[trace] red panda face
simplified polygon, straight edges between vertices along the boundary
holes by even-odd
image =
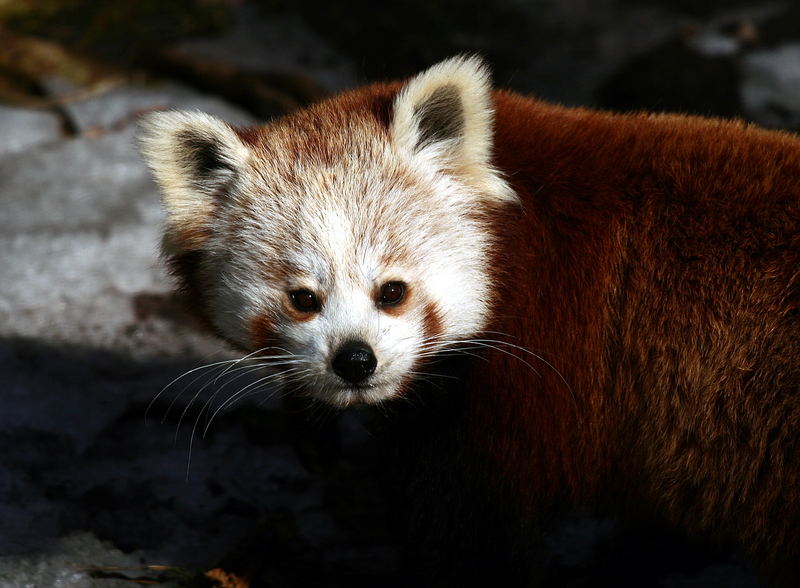
[[[489,164],[492,116],[486,75],[478,61],[457,59],[437,66],[410,81],[394,98],[389,124],[358,103],[370,99],[369,89],[328,102],[257,129],[238,131],[204,114],[156,113],[144,121],[141,148],[162,188],[168,216],[164,247],[166,255],[180,266],[179,276],[197,292],[209,322],[228,340],[248,351],[282,358],[275,366],[283,371],[286,385],[335,405],[382,401],[399,395],[414,379],[417,368],[436,352],[483,329],[488,317],[492,286],[487,260],[493,238],[483,220],[489,207],[515,201],[515,195]],[[181,262],[190,251],[194,257],[190,265]]]

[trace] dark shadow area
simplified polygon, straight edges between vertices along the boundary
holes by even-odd
[[[207,418],[198,411],[220,386],[203,388],[221,372],[217,371],[194,382],[194,373],[169,389],[147,410],[158,391],[180,374],[198,365],[189,361],[145,362],[102,350],[51,345],[32,340],[4,339],[0,343],[5,373],[0,451],[3,455],[0,487],[4,526],[0,539],[0,554],[16,554],[47,551],[56,539],[76,531],[88,531],[126,551],[141,550],[156,561],[208,568],[232,551],[231,561],[245,568],[257,561],[284,574],[300,574],[314,561],[313,569],[330,574],[341,566],[362,570],[373,551],[381,564],[372,567],[391,572],[392,554],[381,520],[380,494],[363,471],[370,456],[369,444],[341,443],[341,427],[349,428],[357,438],[361,425],[355,420],[343,425],[332,415],[280,409],[274,399],[267,408],[257,406],[265,397],[219,414],[204,439],[201,431]],[[254,375],[237,380],[237,391],[256,381]]]
[[[251,579],[251,586],[403,586],[399,570],[398,538],[390,512],[395,479],[380,438],[371,433],[384,417],[367,411],[335,414],[296,400],[259,407],[269,393],[218,415],[204,439],[201,432],[206,418],[198,411],[207,400],[216,406],[258,378],[251,374],[224,391],[225,377],[215,371],[192,382],[197,371],[170,388],[147,410],[158,391],[181,374],[199,366],[193,361],[141,361],[99,349],[59,346],[26,339],[2,339],[0,349],[5,374],[0,422],[0,500],[4,523],[0,552],[6,555],[48,551],[57,539],[77,531],[89,531],[124,551],[143,553],[148,561],[206,569],[217,566]],[[741,586],[755,586],[746,567],[726,553],[686,539],[662,527],[632,528],[585,513],[560,516],[547,543],[545,571],[548,586],[661,586],[664,577],[741,577]],[[197,426],[189,457],[190,438],[196,422]]]

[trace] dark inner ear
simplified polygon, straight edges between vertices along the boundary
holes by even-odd
[[[458,88],[453,85],[444,85],[433,92],[426,101],[416,106],[414,114],[418,118],[420,133],[417,147],[422,148],[429,144],[448,139],[459,139],[463,134],[465,122],[463,106]]]
[[[226,177],[236,171],[223,155],[222,146],[214,138],[188,131],[184,131],[178,138],[180,142],[184,163],[191,172],[191,176],[201,183],[220,179],[220,176]]]

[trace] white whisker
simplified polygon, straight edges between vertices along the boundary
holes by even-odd
[[[145,411],[145,419],[147,419],[149,412],[155,403],[164,392],[183,378],[199,370],[208,369],[228,363],[237,360],[225,360],[223,361],[215,362],[210,364],[206,364],[196,367],[185,372],[175,378],[161,389],[154,397],[148,405]],[[190,382],[189,386],[203,375],[202,375]],[[162,424],[164,421],[162,418]]]
[[[218,413],[235,403],[242,397],[246,396],[245,392],[253,387],[270,381],[276,379],[280,379],[285,376],[290,375],[295,376],[309,372],[310,370],[302,370],[298,368],[290,368],[290,369],[268,375],[249,384],[232,395],[217,407],[211,416],[203,431],[204,438],[214,419]]]

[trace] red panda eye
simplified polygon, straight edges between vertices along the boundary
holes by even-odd
[[[293,306],[298,310],[302,312],[315,312],[319,311],[319,304],[316,296],[311,290],[301,289],[300,290],[296,290],[289,293]]]
[[[382,306],[389,306],[399,304],[404,299],[406,286],[403,282],[395,281],[385,283],[381,288],[379,296],[379,304]]]

